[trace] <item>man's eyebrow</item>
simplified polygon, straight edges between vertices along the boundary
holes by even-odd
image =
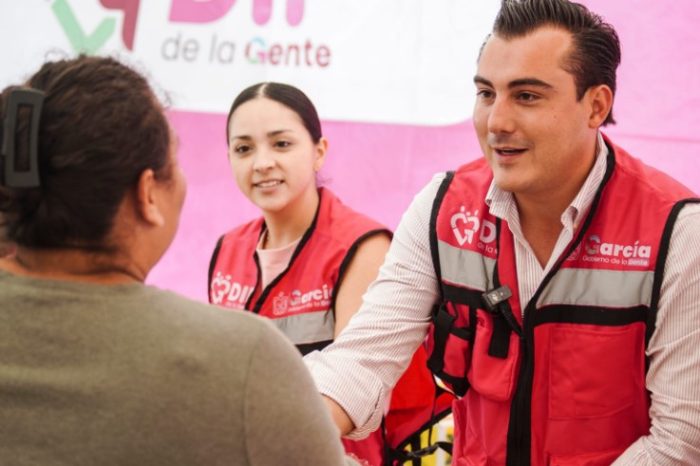
[[[478,75],[476,75],[473,80],[475,84],[482,84],[491,87],[493,87],[493,84],[488,80]]]
[[[523,78],[517,79],[512,81],[508,83],[508,87],[512,89],[513,88],[524,86],[532,86],[544,88],[549,89],[553,88],[553,86],[546,82],[536,78]]]
[[[553,88],[553,86],[546,82],[536,78],[521,78],[512,81],[508,83],[508,88],[511,89],[523,86],[533,86],[542,88],[547,89]],[[492,82],[487,79],[477,75],[474,78],[474,84],[481,84],[490,87],[494,87]]]

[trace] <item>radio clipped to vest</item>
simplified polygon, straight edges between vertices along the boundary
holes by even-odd
[[[489,345],[488,354],[493,357],[504,359],[508,356],[510,337],[510,332],[513,331],[520,337],[522,336],[522,330],[514,316],[511,307],[507,300],[512,296],[512,292],[508,286],[504,285],[492,290],[486,292],[481,295],[486,308],[493,317],[493,333]],[[494,282],[498,278],[494,277]]]

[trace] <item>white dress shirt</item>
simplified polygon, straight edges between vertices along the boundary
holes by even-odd
[[[431,321],[431,310],[439,298],[439,288],[430,254],[429,229],[432,205],[444,174],[439,174],[417,195],[402,218],[378,277],[365,294],[363,305],[334,343],[321,352],[310,353],[305,359],[321,393],[339,402],[357,427],[349,436],[359,439],[377,428],[381,419],[386,396],[407,366],[411,357],[424,338]],[[691,204],[682,209],[672,234],[661,291],[655,331],[647,348],[650,364],[645,386],[651,393],[651,432],[631,445],[613,465],[700,465],[700,204]],[[593,167],[580,191],[561,217],[563,228],[548,263],[542,268],[522,233],[514,197],[491,184],[486,201],[492,214],[507,221],[514,237],[517,274],[521,302],[528,302],[544,277],[572,239],[578,223],[583,220],[605,172],[606,146],[599,142],[600,149]]]

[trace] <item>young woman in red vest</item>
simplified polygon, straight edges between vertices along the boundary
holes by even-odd
[[[325,160],[328,144],[322,136],[320,122],[314,105],[301,90],[285,84],[267,82],[248,87],[233,102],[227,121],[228,156],[236,182],[244,195],[261,210],[262,217],[233,229],[220,238],[211,260],[209,283],[210,302],[227,307],[251,311],[271,319],[303,354],[322,348],[332,342],[359,307],[362,295],[376,276],[390,243],[391,233],[386,227],[347,207],[329,189],[317,187],[316,177]],[[345,441],[347,451],[370,465],[382,465],[383,439],[379,430],[367,439],[359,442]]]

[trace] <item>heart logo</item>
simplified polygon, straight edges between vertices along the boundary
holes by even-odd
[[[231,286],[230,277],[224,277],[222,273],[218,271],[215,277],[212,281],[210,293],[211,297],[212,303],[217,304],[222,304],[226,295],[230,292]]]
[[[464,206],[462,206],[459,212],[453,215],[450,220],[450,225],[459,245],[462,246],[467,243],[471,244],[473,241],[475,232],[479,230],[480,222],[478,216],[478,209],[472,216],[471,212],[466,212]]]

